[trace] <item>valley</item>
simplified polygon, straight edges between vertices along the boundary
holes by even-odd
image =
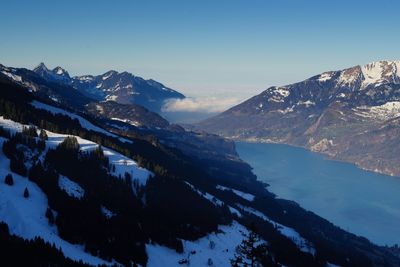
[[[353,266],[386,266],[387,261],[395,267],[400,260],[390,248],[374,244],[365,238],[357,236],[306,210],[293,201],[277,198],[251,170],[251,166],[240,158],[233,142],[212,134],[188,130],[160,119],[159,125],[147,124],[146,117],[140,117],[143,125],[136,125],[127,112],[148,114],[150,122],[159,116],[146,110],[118,103],[96,103],[95,99],[87,98],[76,89],[44,80],[30,70],[3,67],[0,76],[0,93],[1,135],[3,139],[2,173],[15,176],[15,185],[8,181],[1,185],[3,203],[0,209],[0,218],[7,226],[1,225],[1,233],[7,237],[4,245],[15,243],[19,244],[13,253],[31,248],[27,242],[43,242],[33,248],[42,249],[52,245],[52,251],[41,255],[40,261],[49,263],[51,254],[59,255],[54,260],[59,263],[74,259],[90,265],[101,263],[129,265],[131,263],[158,267],[167,264],[181,264],[230,266],[231,261],[236,257],[235,250],[254,230],[261,242],[269,242],[259,260],[273,266],[290,265],[302,267],[323,266],[333,264],[345,266],[348,261]],[[20,220],[27,200],[37,206],[27,218]],[[18,196],[22,186],[36,189]],[[29,224],[38,224],[41,230],[29,229]],[[93,102],[95,112],[86,106]],[[18,200],[18,206],[13,206],[14,199]],[[61,254],[56,251],[72,249]],[[34,200],[40,196],[40,205]]]

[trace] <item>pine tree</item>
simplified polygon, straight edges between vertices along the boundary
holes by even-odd
[[[39,151],[43,151],[46,147],[46,144],[44,140],[40,139],[39,141],[38,139],[37,146],[39,150]]]
[[[26,187],[23,194],[24,198],[28,198],[29,196],[29,192],[27,188]]]
[[[5,184],[10,185],[8,186],[12,186],[14,183],[13,178],[11,174],[7,174],[5,178]]]
[[[69,136],[65,138],[64,141],[59,144],[58,147],[59,148],[63,150],[75,152],[79,151],[79,144],[75,136]]]
[[[48,207],[46,211],[45,215],[48,220],[50,225],[53,225],[55,221],[53,212],[52,211],[52,210]]]
[[[40,132],[39,136],[40,140],[44,141],[47,140],[48,140],[48,136],[45,130],[41,129]]]
[[[251,230],[241,244],[237,246],[234,259],[231,259],[231,265],[234,267],[250,267],[275,266],[279,266],[279,264],[274,263],[270,254],[268,250],[268,247],[266,243],[262,241],[258,234]]]
[[[27,170],[24,163],[24,159],[21,156],[17,157],[14,156],[10,158],[10,169],[11,171],[16,173],[22,176],[26,177],[27,173]]]
[[[39,136],[37,134],[37,130],[35,126],[31,126],[27,127],[24,126],[22,130],[22,134],[23,134],[30,137],[35,137]]]

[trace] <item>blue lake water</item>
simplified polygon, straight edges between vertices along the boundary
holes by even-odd
[[[296,201],[304,208],[312,211],[348,231],[365,237],[377,244],[386,245],[400,244],[400,177],[392,177],[362,170],[352,164],[329,160],[320,154],[311,152],[301,148],[292,147],[287,145],[250,143],[239,142],[235,144],[240,157],[254,168],[254,172],[259,179],[269,184],[269,191],[275,193],[277,197]]]

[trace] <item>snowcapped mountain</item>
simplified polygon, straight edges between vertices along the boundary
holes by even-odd
[[[334,264],[344,266],[399,266],[400,260],[389,248],[374,245],[366,239],[344,231],[314,214],[304,210],[294,202],[275,198],[251,172],[251,168],[238,157],[231,142],[203,133],[187,132],[182,129],[143,129],[122,118],[115,120],[92,115],[79,105],[74,110],[69,103],[68,93],[75,97],[80,93],[67,86],[46,82],[31,71],[2,67],[0,77],[0,172],[3,177],[0,183],[0,248],[3,253],[0,262],[6,266],[94,266],[99,264],[133,266],[231,266],[231,260],[238,258],[236,247],[248,244],[251,235],[256,235],[259,254],[256,259],[265,266],[284,266],[316,267]],[[105,101],[105,105],[91,107],[100,113],[104,112],[119,116],[126,112],[136,113],[129,107]]]
[[[357,66],[338,71],[328,71],[300,82],[284,86],[272,86],[261,93],[213,118],[201,122],[198,127],[205,130],[235,139],[255,141],[285,143],[305,147],[315,151],[322,152],[338,159],[354,162],[360,166],[367,169],[394,175],[400,175],[400,158],[394,155],[393,147],[400,147],[399,129],[400,113],[400,61],[379,61],[361,66]]]
[[[115,101],[121,104],[138,104],[143,106],[152,111],[160,112],[161,108],[166,100],[174,98],[181,99],[186,96],[174,90],[169,88],[158,82],[151,79],[147,80],[127,72],[119,72],[112,70],[98,76],[87,75],[70,77],[67,71],[58,66],[52,70],[48,70],[42,62],[33,71],[48,81],[57,82],[65,85],[69,85],[91,98],[98,100],[111,101]]]
[[[68,72],[62,68],[58,66],[53,69],[54,70],[49,70],[45,65],[44,63],[41,63],[36,67],[32,70],[42,77],[47,80],[60,82],[65,83],[69,83],[71,78],[70,77]]]

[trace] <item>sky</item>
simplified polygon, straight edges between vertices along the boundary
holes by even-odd
[[[89,0],[49,1],[14,0],[1,2],[0,17],[1,32],[0,43],[0,63],[7,66],[32,68],[41,62],[52,68],[59,65],[68,70],[71,75],[100,74],[112,69],[119,71],[127,71],[144,78],[152,78],[191,97],[191,101],[200,105],[215,103],[228,106],[257,94],[270,86],[290,84],[329,70],[336,70],[383,59],[400,60],[400,47],[399,20],[400,1],[395,0],[363,1],[338,0],[332,1],[279,0],[274,1],[246,0],[176,0],[116,1]]]

